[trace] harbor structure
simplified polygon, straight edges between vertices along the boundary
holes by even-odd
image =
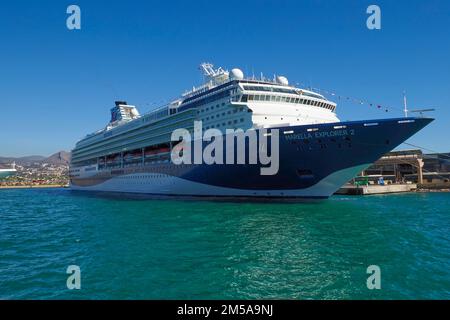
[[[450,153],[438,153],[426,154],[420,149],[405,150],[388,152],[366,169],[339,190],[337,194],[371,194],[388,193],[407,192],[419,189],[428,189],[443,190],[450,189]]]

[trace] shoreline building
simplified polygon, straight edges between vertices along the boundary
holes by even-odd
[[[359,174],[357,178],[353,179],[352,182],[365,180],[370,184],[377,184],[381,177],[385,184],[417,183],[420,187],[431,188],[450,188],[450,153],[444,153],[424,154],[420,149],[410,149],[412,150],[393,151],[386,154],[365,170]]]

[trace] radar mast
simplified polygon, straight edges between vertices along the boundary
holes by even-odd
[[[206,62],[205,62],[200,65],[200,69],[202,72],[204,76],[206,81],[204,82],[210,82],[214,85],[218,85],[223,83],[229,80],[229,72],[225,70],[224,70],[220,67],[216,69],[214,69],[214,65],[210,63]]]

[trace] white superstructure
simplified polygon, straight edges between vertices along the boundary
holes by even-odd
[[[15,163],[12,163],[11,167],[9,168],[0,168],[0,179],[3,178],[5,178],[9,176],[13,175],[17,173],[17,170],[15,168]]]

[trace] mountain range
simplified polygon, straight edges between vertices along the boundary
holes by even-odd
[[[10,163],[14,162],[19,165],[29,165],[35,163],[46,163],[54,165],[68,165],[70,161],[70,152],[60,151],[48,157],[43,156],[35,155],[20,157],[0,157],[0,163]]]

